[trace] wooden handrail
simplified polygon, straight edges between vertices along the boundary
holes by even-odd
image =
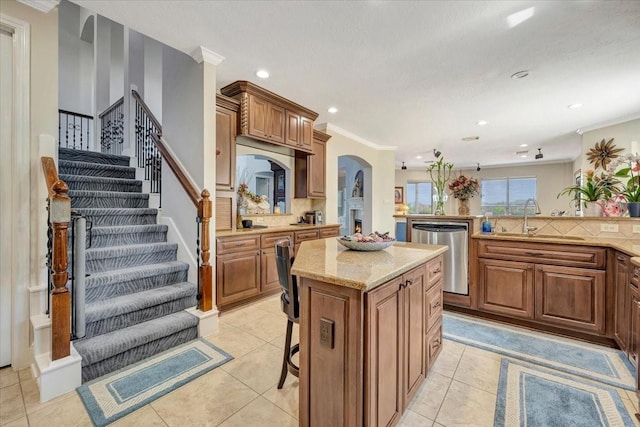
[[[106,115],[116,108],[120,105],[124,103],[124,97],[122,97],[116,101],[108,107],[100,114],[99,114],[98,118],[101,119]]]
[[[53,189],[53,185],[58,179],[58,175],[57,170],[54,159],[50,157],[42,157],[41,162],[43,170],[49,197],[50,199],[54,194]]]
[[[197,209],[200,200],[200,196],[197,189],[195,188],[187,177],[185,173],[173,157],[159,135],[154,133],[151,137],[166,162],[180,183],[194,205]]]
[[[58,109],[59,113],[68,115],[75,116],[88,119],[93,119],[93,116],[75,112],[70,111],[61,109]]]
[[[160,123],[155,117],[146,104],[140,95],[137,91],[132,89],[132,94],[133,96],[138,102],[153,123],[156,128],[161,129],[162,129],[162,127]]]

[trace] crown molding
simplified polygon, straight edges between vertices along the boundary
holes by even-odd
[[[59,5],[60,0],[18,0],[18,2],[22,3],[28,6],[40,11],[44,13],[48,13]]]
[[[214,65],[218,65],[226,59],[222,56],[202,46],[199,46],[193,50],[189,55],[198,63],[206,62],[206,63]]]
[[[589,126],[581,127],[579,130],[582,132],[578,134],[583,135],[584,133],[589,132],[603,128],[620,124],[635,120],[640,119],[640,113],[633,113],[628,115],[614,119],[597,123]]]
[[[343,129],[330,123],[326,123],[325,131],[330,131],[341,135],[351,139],[362,144],[377,150],[390,150],[394,151],[397,150],[397,146],[386,146],[377,144],[367,140],[353,133]]]

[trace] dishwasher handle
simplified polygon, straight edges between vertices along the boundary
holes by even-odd
[[[413,224],[411,228],[422,231],[437,232],[448,232],[463,231],[467,231],[468,227],[465,225],[443,225],[445,224],[440,225],[426,224]]]

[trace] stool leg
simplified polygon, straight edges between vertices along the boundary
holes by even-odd
[[[289,355],[291,344],[292,332],[293,326],[293,322],[288,319],[287,322],[287,327],[285,344],[284,349],[282,369],[280,378],[277,389],[281,389],[282,388],[287,376],[288,368],[288,363],[287,363]]]

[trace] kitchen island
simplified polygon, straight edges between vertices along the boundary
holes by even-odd
[[[405,243],[397,243],[383,251],[358,252],[345,249],[333,238],[302,242],[291,272],[297,276],[300,291],[300,426],[361,426],[394,425],[399,420],[442,348],[442,255],[448,247]]]

